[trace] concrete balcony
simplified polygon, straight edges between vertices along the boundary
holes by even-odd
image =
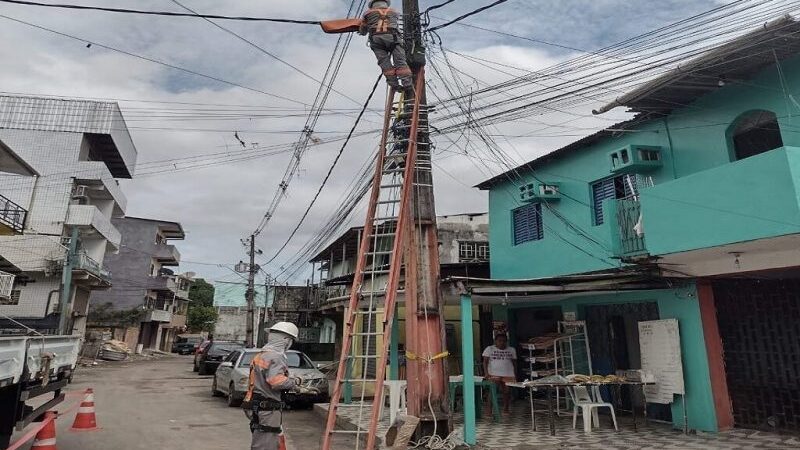
[[[642,225],[648,254],[659,257],[659,262],[676,265],[680,271],[699,276],[796,266],[800,256],[800,147],[784,147],[644,189],[640,191]]]
[[[173,316],[171,312],[163,310],[157,309],[149,309],[145,311],[142,321],[147,322],[171,322]]]
[[[83,252],[77,253],[73,266],[73,279],[76,284],[84,284],[92,287],[103,288],[107,288],[111,287],[111,281],[112,273],[103,268],[101,264],[96,261]]]
[[[78,226],[82,234],[91,236],[94,235],[99,235],[106,239],[112,246],[118,248],[121,241],[121,237],[120,233],[112,224],[109,217],[105,216],[98,208],[92,205],[86,205],[70,204],[67,211],[67,216],[65,224],[69,226]]]
[[[116,203],[115,212],[115,216],[121,216],[126,209],[127,199],[122,192],[119,186],[105,163],[100,161],[86,161],[80,163],[79,175],[76,179],[76,185],[83,185],[91,188],[86,191],[88,196],[93,199],[108,200],[112,200]]]
[[[156,276],[154,277],[149,277],[145,285],[146,289],[157,291],[166,291],[174,293],[176,297],[187,299],[188,297],[188,289],[182,289],[181,284],[177,281],[175,276]]]
[[[153,253],[153,258],[163,266],[175,266],[179,265],[180,261],[180,253],[177,248],[173,245],[163,244],[158,246],[157,250]]]

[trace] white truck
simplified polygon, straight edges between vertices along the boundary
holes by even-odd
[[[44,412],[64,400],[64,395],[61,391],[70,381],[77,363],[81,342],[80,336],[14,336],[0,337],[0,449],[8,448],[14,429],[20,430],[33,421],[40,420]],[[51,398],[44,397],[33,402],[35,406],[27,403],[31,400],[51,393]]]

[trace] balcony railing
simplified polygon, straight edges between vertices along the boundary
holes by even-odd
[[[111,272],[105,269],[96,261],[90,257],[84,251],[77,254],[74,268],[84,270],[91,273],[96,276],[105,280],[111,280]]]
[[[646,254],[647,250],[645,245],[644,232],[642,225],[641,205],[638,199],[629,198],[617,200],[617,223],[619,232],[621,256],[625,257],[629,257]]]
[[[22,233],[24,228],[25,220],[27,215],[27,211],[26,209],[5,197],[0,194],[0,222],[8,227],[16,233]]]

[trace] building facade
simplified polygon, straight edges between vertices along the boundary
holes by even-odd
[[[344,312],[349,300],[363,227],[354,227],[339,236],[310,261],[316,273],[314,283],[316,287],[311,305],[313,321],[320,327],[320,343],[336,343],[335,355],[339,355],[342,338]],[[437,224],[441,279],[467,276],[489,278],[489,222],[487,213],[467,213],[437,216]],[[461,359],[459,342],[461,338],[459,311],[457,306],[445,306],[444,311],[447,345],[452,367],[457,367]],[[398,322],[397,331],[398,345],[403,348],[405,340],[403,295],[398,295],[399,306],[395,316]],[[376,276],[376,285],[386,285],[386,275]],[[475,324],[476,343],[481,342],[479,328]],[[380,333],[380,319],[375,326]],[[355,345],[360,345],[360,338],[355,338]],[[371,341],[370,346],[381,345]]]
[[[83,334],[85,327],[90,293],[95,290],[109,289],[112,276],[103,266],[105,255],[119,250],[121,235],[110,219],[124,215],[126,200],[116,180],[132,177],[137,153],[117,103],[33,97],[0,96],[0,139],[39,174],[35,176],[1,176],[0,181],[4,195],[14,204],[27,211],[21,234],[13,236],[0,236],[0,253],[4,265],[17,273],[12,296],[0,304],[0,313],[37,330],[50,333],[58,331],[60,312],[65,312],[65,332]],[[11,330],[19,325],[5,319],[1,327]],[[68,259],[71,247],[75,252]]]
[[[185,234],[181,224],[176,222],[134,217],[120,217],[112,220],[112,224],[120,231],[122,238],[119,252],[107,255],[105,264],[112,274],[112,286],[109,290],[92,293],[89,325],[94,328],[112,328],[116,337],[134,348],[139,344],[145,349],[169,350],[176,336],[186,329],[188,301],[188,292],[191,285],[191,274],[178,274],[175,269],[180,263],[180,254],[177,248],[169,242],[185,239]]]
[[[240,282],[214,281],[214,306],[218,314],[213,333],[215,339],[245,342],[247,326],[247,303],[246,298],[247,282]],[[253,328],[259,336],[263,336],[263,328],[260,324],[264,323],[267,310],[273,303],[274,294],[272,288],[268,291],[265,285],[255,285],[255,311],[253,321]]]
[[[491,278],[498,280],[528,280],[515,286],[518,295],[525,285],[528,293],[492,307],[493,321],[506,321],[514,344],[530,337],[534,321],[542,332],[555,331],[556,322],[570,316],[586,321],[595,374],[641,368],[637,322],[675,318],[679,324],[685,394],[676,397],[668,410],[647,411],[682,428],[685,416],[690,429],[714,431],[735,427],[800,431],[799,380],[800,334],[795,318],[800,310],[800,201],[800,134],[795,123],[798,109],[790,94],[800,88],[800,46],[784,38],[784,33],[800,31],[800,25],[788,17],[713,50],[648,83],[597,112],[625,106],[636,117],[557,150],[478,185],[489,192]],[[532,295],[548,283],[577,293]]]

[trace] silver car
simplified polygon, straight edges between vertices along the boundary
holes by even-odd
[[[212,384],[212,396],[227,396],[228,405],[232,407],[240,406],[248,388],[250,364],[257,353],[261,353],[261,349],[242,349],[231,352],[220,365],[214,376]],[[293,350],[288,350],[287,357],[290,377],[300,377],[305,387],[316,388],[320,394],[309,394],[287,393],[284,398],[287,403],[294,405],[308,405],[329,400],[328,389],[328,381],[325,376],[304,353]]]

